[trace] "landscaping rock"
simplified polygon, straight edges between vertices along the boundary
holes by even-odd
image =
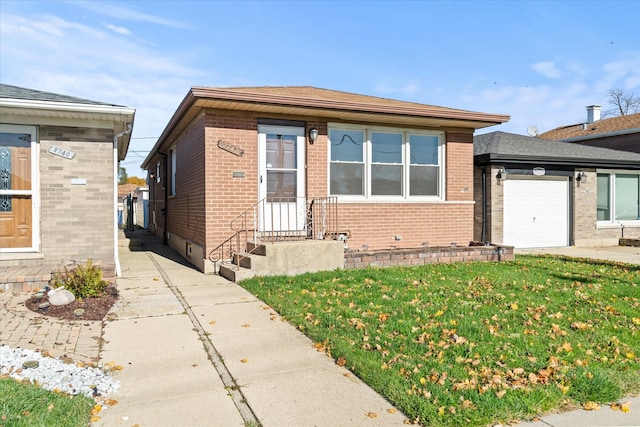
[[[48,295],[50,304],[56,306],[61,306],[69,304],[75,300],[75,296],[68,290],[61,288],[50,290]]]

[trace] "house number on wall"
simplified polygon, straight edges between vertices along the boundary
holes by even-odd
[[[219,140],[217,144],[218,147],[233,154],[237,156],[241,156],[244,154],[244,150],[234,145],[229,143],[222,140]]]
[[[75,153],[71,151],[65,150],[59,147],[55,146],[51,146],[50,148],[49,146],[48,152],[61,157],[68,159],[72,159],[75,157]]]

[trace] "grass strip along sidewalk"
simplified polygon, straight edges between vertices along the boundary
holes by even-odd
[[[333,271],[292,277],[258,277],[239,283],[276,310],[287,320],[314,340],[316,347],[353,372],[404,412],[413,423],[432,426],[479,426],[532,418],[548,411],[581,405],[586,409],[596,409],[598,403],[610,403],[640,391],[640,266],[560,257],[521,255],[511,262],[439,264],[425,266]],[[613,407],[628,410],[622,402]]]

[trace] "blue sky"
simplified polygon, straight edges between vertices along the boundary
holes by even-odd
[[[640,96],[640,0],[604,1],[286,1],[27,1],[1,0],[0,5],[0,82],[136,108],[136,118],[129,154],[123,163],[130,175],[143,176],[139,166],[191,86],[273,86],[304,85],[467,110],[511,115],[509,122],[479,132],[501,130],[525,135],[530,124],[542,131],[586,120],[586,105],[600,105],[608,109],[608,90],[619,89]]]

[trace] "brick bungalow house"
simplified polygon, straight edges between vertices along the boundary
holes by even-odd
[[[522,248],[541,247],[618,245],[620,238],[640,238],[640,154],[635,153],[500,132],[474,136],[475,164],[475,239]]]
[[[618,150],[634,152],[640,154],[640,113],[602,119],[600,113],[601,107],[593,105],[587,107],[587,120],[583,123],[562,126],[536,136],[544,139],[561,141],[584,145],[607,148]]]
[[[203,272],[215,272],[215,261],[243,248],[224,251],[224,244],[235,245],[240,234],[250,236],[242,240],[278,241],[294,237],[337,242],[342,266],[345,245],[351,251],[391,250],[440,246],[467,246],[473,238],[473,135],[475,130],[507,122],[508,116],[467,111],[309,87],[192,87],[179,106],[142,166],[149,174],[149,228]],[[319,255],[304,256],[306,251],[299,247],[288,255],[286,272],[292,272],[292,261],[305,263]]]
[[[117,242],[117,182],[118,162],[126,157],[135,112],[132,108],[14,86],[0,84],[0,268],[2,272],[0,286],[5,289],[28,290],[32,286],[24,280],[29,276],[37,287],[46,284],[47,278],[63,264],[75,261],[91,259],[105,270],[106,277],[118,271]]]

